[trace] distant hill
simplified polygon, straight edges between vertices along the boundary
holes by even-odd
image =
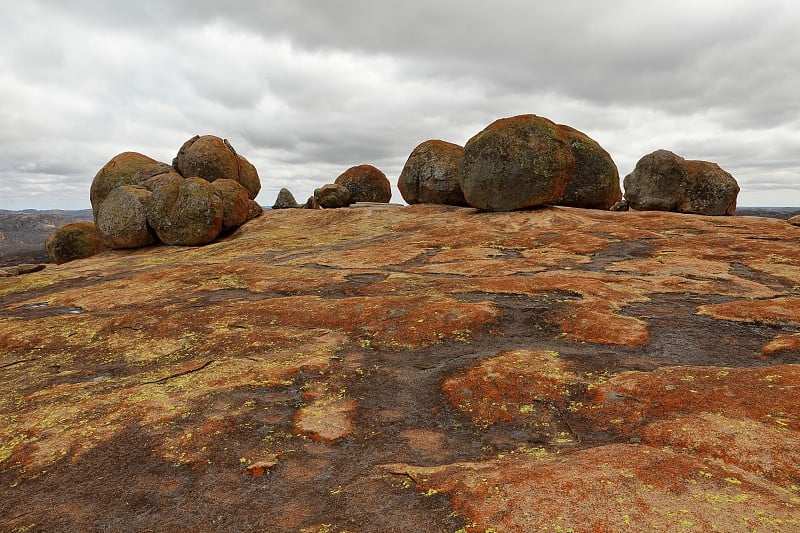
[[[787,219],[800,214],[800,207],[739,207],[736,211],[736,216],[756,216],[768,218]]]
[[[50,262],[44,251],[44,243],[50,232],[59,227],[73,222],[93,220],[92,210],[38,210],[30,209],[15,211],[0,209],[0,267],[22,263],[35,263]],[[768,218],[787,219],[800,213],[800,207],[739,207],[736,212],[736,216],[755,216]]]
[[[50,262],[44,251],[44,243],[48,235],[55,229],[70,223],[80,221],[92,220],[92,211],[89,209],[76,211],[58,210],[39,211],[35,210],[14,211],[0,210],[0,266],[6,266],[20,263],[39,262]]]

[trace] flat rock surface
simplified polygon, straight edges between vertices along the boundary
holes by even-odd
[[[420,205],[393,209],[275,210],[249,222],[227,239],[198,248],[162,246],[132,251],[116,251],[0,281],[0,531],[643,531],[797,531],[800,523],[800,227],[759,217],[708,217],[657,212],[610,212],[551,207],[510,213],[482,213],[466,208]]]

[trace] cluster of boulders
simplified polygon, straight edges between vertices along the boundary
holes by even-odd
[[[687,160],[667,150],[658,150],[641,158],[632,173],[624,177],[625,198],[630,208],[637,210],[650,210],[711,215],[731,215],[735,213],[739,187],[735,179],[713,162]]]
[[[171,245],[202,245],[211,242],[221,234],[233,230],[248,220],[261,214],[262,209],[254,200],[261,186],[257,170],[248,160],[236,152],[227,140],[211,135],[192,137],[182,145],[170,166],[137,152],[124,152],[112,158],[95,176],[91,186],[90,196],[95,222],[94,226],[74,225],[59,229],[50,236],[46,248],[49,256],[57,263],[94,254],[101,248],[119,249],[140,248],[160,242]]]
[[[355,203],[388,203],[391,199],[392,192],[390,182],[383,172],[372,165],[364,164],[351,167],[338,176],[332,184],[327,184],[315,189],[314,193],[305,204],[299,204],[288,189],[282,187],[272,208],[276,209],[299,208],[314,209],[327,208],[325,209],[347,207]]]
[[[487,211],[508,211],[547,204],[589,208],[608,209],[622,198],[617,168],[610,156],[598,143],[583,133],[568,126],[560,125],[537,115],[522,115],[498,120],[470,139],[464,147],[438,140],[426,141],[415,148],[408,159],[398,180],[398,187],[407,203],[437,203],[472,206]]]
[[[622,210],[660,210],[711,215],[734,214],[739,188],[734,178],[714,163],[686,160],[670,152],[660,150],[641,158],[633,173],[624,179],[625,200],[620,187],[618,170],[610,155],[595,141],[580,131],[535,115],[522,115],[497,120],[469,140],[464,147],[438,140],[425,141],[412,151],[398,180],[398,187],[406,203],[434,203],[471,206],[486,211],[508,211],[547,204],[586,208]]]

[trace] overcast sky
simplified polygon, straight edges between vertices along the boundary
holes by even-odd
[[[290,188],[300,202],[351,165],[370,163],[382,169],[394,185],[411,150],[424,139],[441,139],[461,144],[497,118],[532,112],[581,130],[607,148],[624,177],[643,155],[664,147],[688,159],[713,160],[739,180],[739,205],[800,205],[800,3],[795,0],[537,1],[355,1],[83,0],[21,1],[0,0],[0,209],[47,208],[79,209],[89,207],[89,187],[96,172],[116,153],[133,150],[169,163],[183,142],[198,133],[223,136],[258,168],[263,186],[258,202],[271,206],[281,186]]]

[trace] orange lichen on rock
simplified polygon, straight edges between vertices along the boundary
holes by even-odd
[[[768,359],[787,352],[795,354],[800,361],[800,334],[798,333],[792,334],[780,335],[776,337],[762,348],[760,356]]]
[[[752,322],[782,325],[787,324],[800,325],[800,297],[779,297],[765,300],[740,300],[719,304],[703,305],[698,308],[698,313],[720,320],[730,320],[740,322]]]
[[[523,419],[537,425],[549,425],[553,417],[553,404],[563,405],[570,386],[580,381],[578,377],[570,372],[567,365],[556,352],[543,351],[517,350],[503,353],[482,361],[464,372],[450,377],[444,381],[442,387],[445,396],[451,404],[466,414],[476,425],[487,426],[497,422]]]
[[[670,419],[686,413],[715,413],[734,418],[746,418],[774,427],[800,430],[800,420],[796,408],[800,403],[800,365],[777,365],[772,367],[740,368],[680,366],[659,368],[650,372],[624,372],[591,387],[589,391],[593,405],[580,412],[590,420],[596,429],[610,430],[622,436],[636,436],[645,425],[656,420]]]
[[[501,458],[475,463],[457,463],[443,466],[423,467],[398,464],[384,466],[388,472],[411,476],[421,491],[447,491],[458,512],[472,520],[466,531],[573,531],[578,532],[668,530],[700,532],[715,530],[744,532],[773,526],[795,528],[800,524],[800,500],[794,494],[735,467],[668,449],[637,445],[614,444],[583,450],[568,454],[538,453],[533,456],[523,453],[514,453]]]

